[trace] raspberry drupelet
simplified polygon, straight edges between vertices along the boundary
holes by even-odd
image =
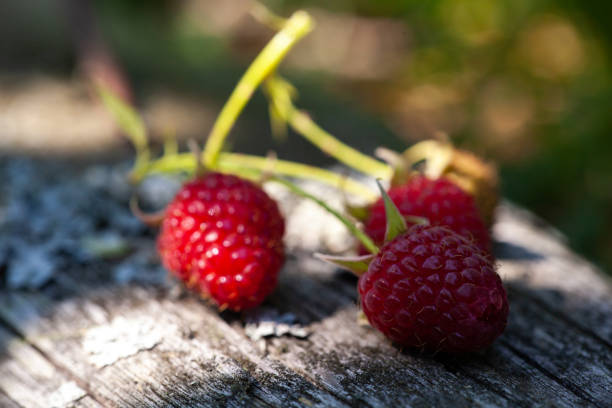
[[[431,225],[443,225],[463,236],[474,240],[482,250],[490,250],[490,234],[471,196],[452,182],[444,178],[430,179],[419,174],[409,179],[407,183],[390,189],[388,194],[403,216],[425,217]],[[369,215],[365,223],[365,231],[378,246],[383,243],[386,226],[386,218],[383,199],[381,198],[370,207]],[[359,252],[366,253],[362,247]],[[412,225],[409,218],[407,224]]]
[[[393,341],[404,346],[432,351],[455,352],[466,352],[479,350],[488,346],[502,333],[506,325],[509,308],[506,293],[489,254],[469,240],[445,227],[417,225],[385,244],[369,265],[367,272],[360,277],[358,285],[362,308],[370,323]]]
[[[168,206],[158,239],[158,251],[165,267],[204,297],[209,297],[221,308],[237,311],[257,306],[273,291],[277,282],[277,276],[284,259],[284,250],[282,240],[284,229],[284,221],[276,203],[262,189],[251,182],[235,176],[211,172],[185,184]]]

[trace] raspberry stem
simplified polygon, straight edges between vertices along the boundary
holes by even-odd
[[[379,249],[369,237],[347,218],[331,207],[323,201],[302,189],[295,184],[285,179],[277,177],[273,177],[269,179],[283,185],[295,194],[313,201],[335,217],[346,226],[353,235],[362,243],[365,248],[373,254],[378,253]]]
[[[297,11],[287,20],[283,27],[269,42],[251,64],[234,89],[217,118],[209,135],[204,151],[204,163],[209,168],[215,168],[226,137],[233,126],[237,118],[256,89],[266,77],[272,73],[280,63],[291,48],[313,28],[312,18],[305,11]]]
[[[348,145],[342,142],[319,126],[304,112],[295,107],[292,100],[292,94],[296,92],[289,82],[278,76],[267,78],[264,84],[264,88],[272,106],[276,113],[281,117],[297,132],[324,152],[335,158],[339,161],[363,173],[378,178],[389,180],[392,176],[393,171],[392,167],[356,150]]]
[[[309,165],[283,160],[265,158],[261,157],[235,153],[221,153],[219,157],[218,168],[232,173],[236,173],[243,169],[249,169],[254,173],[271,172],[275,174],[298,178],[315,180],[352,194],[359,196],[369,201],[374,201],[378,197],[369,187],[357,181],[333,172]],[[151,162],[149,166],[133,174],[135,180],[139,180],[151,173],[175,172],[184,171],[193,172],[196,167],[195,157],[188,153],[166,155],[156,160]]]
[[[230,166],[237,164],[247,167],[264,171],[268,170],[275,173],[297,178],[305,178],[319,181],[332,186],[340,190],[363,197],[369,201],[377,200],[377,195],[367,186],[357,181],[333,172],[309,165],[283,160],[274,159],[271,164],[268,159],[255,156],[235,153],[228,154],[223,155],[222,161]]]

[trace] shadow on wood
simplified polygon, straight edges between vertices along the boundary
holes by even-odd
[[[293,247],[280,278],[279,286],[265,306],[294,314],[313,332],[308,338],[274,337],[256,343],[247,337],[240,314],[221,314],[172,280],[167,280],[157,261],[151,231],[139,227],[132,230],[116,218],[130,217],[123,192],[109,190],[110,172],[99,185],[90,185],[92,168],[76,170],[37,164],[27,173],[33,184],[25,187],[23,202],[44,216],[54,218],[46,224],[57,227],[71,217],[80,227],[66,234],[53,250],[79,253],[79,233],[119,231],[131,249],[115,259],[93,259],[68,253],[64,263],[58,263],[47,281],[37,288],[0,288],[0,402],[28,407],[65,406],[276,406],[281,407],[340,406],[607,406],[612,372],[611,350],[612,327],[610,283],[591,265],[573,254],[548,229],[534,226],[529,214],[506,203],[500,209],[495,231],[500,269],[510,296],[511,308],[508,329],[487,351],[469,356],[425,355],[393,346],[378,331],[357,324],[356,279],[311,257],[308,251]],[[4,220],[0,238],[4,245],[19,239],[37,251],[58,238],[52,233],[37,233],[37,222],[21,226],[27,216],[9,209],[18,222]],[[13,179],[24,172],[3,168],[5,184],[4,213],[19,192]],[[70,215],[44,209],[47,204],[69,200]],[[6,271],[11,271],[12,259],[4,260]],[[62,173],[63,181],[51,182]]]

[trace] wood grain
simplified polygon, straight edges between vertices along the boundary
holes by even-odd
[[[599,270],[570,251],[559,235],[523,209],[505,203],[500,207],[494,231],[500,272],[512,303],[507,331],[486,351],[468,356],[425,355],[391,345],[378,331],[357,324],[356,278],[318,261],[293,242],[278,288],[263,306],[284,313],[293,313],[312,334],[306,340],[286,336],[253,342],[245,333],[244,315],[220,313],[173,281],[117,281],[116,268],[125,259],[66,264],[50,283],[36,291],[0,289],[0,406],[45,407],[208,407],[213,406],[248,407],[385,407],[414,406],[470,407],[477,406],[528,407],[610,406],[612,391],[612,289],[609,281]],[[134,251],[126,257],[153,257],[154,241],[146,235],[131,237]],[[142,274],[155,273],[157,262],[144,263]],[[335,243],[344,240],[333,227]],[[291,218],[291,202],[283,207]]]
[[[0,387],[3,391],[0,395],[0,407],[22,406],[28,408],[35,408],[79,406],[101,407],[89,397],[86,405],[81,404],[84,398],[88,397],[87,392],[80,387],[52,364],[45,356],[25,341],[9,331],[0,326],[0,344],[3,344],[3,349],[0,353]]]

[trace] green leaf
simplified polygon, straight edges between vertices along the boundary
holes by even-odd
[[[139,114],[133,108],[123,101],[107,87],[102,84],[98,84],[97,87],[98,92],[104,104],[112,115],[123,132],[129,137],[137,152],[145,152],[148,148],[148,144],[145,126]]]
[[[346,269],[352,272],[358,276],[360,276],[367,271],[370,263],[373,259],[375,255],[371,254],[360,256],[351,256],[347,257],[343,256],[338,256],[316,253],[313,255],[317,258],[329,263],[331,263],[341,268]]]
[[[398,235],[407,232],[407,226],[404,218],[383,187],[378,178],[377,183],[384,202],[385,211],[387,223],[385,237],[385,242],[389,242]]]

